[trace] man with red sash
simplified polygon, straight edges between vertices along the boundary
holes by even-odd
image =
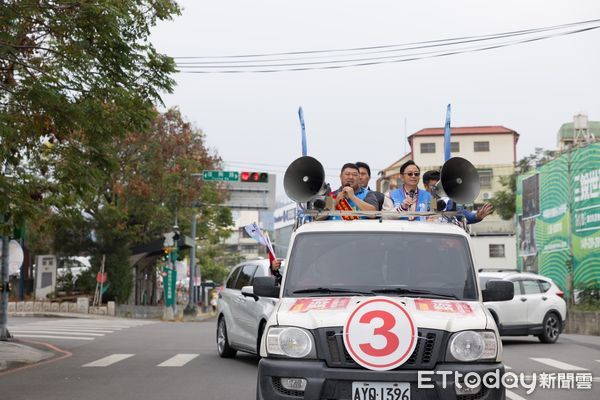
[[[334,209],[340,211],[378,211],[378,200],[375,194],[367,189],[360,187],[359,169],[354,163],[346,163],[342,168],[340,177],[341,187],[332,193],[332,197],[334,201]],[[355,216],[345,216],[343,217],[331,216],[327,219],[334,220],[340,220],[338,219],[351,220],[360,218]]]

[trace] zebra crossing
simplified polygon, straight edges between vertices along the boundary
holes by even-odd
[[[8,326],[9,332],[16,338],[52,339],[66,341],[91,341],[124,329],[156,323],[156,321],[138,320],[100,319],[52,319],[45,321],[39,321]]]
[[[82,367],[108,367],[131,358],[135,356],[135,354],[112,354],[110,355],[82,365]],[[155,365],[157,367],[182,367],[201,355],[199,354],[181,353],[183,354],[177,354],[160,363]]]

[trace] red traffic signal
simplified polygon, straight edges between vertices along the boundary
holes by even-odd
[[[259,182],[260,183],[264,183],[268,182],[268,173],[264,172],[253,172],[243,171],[245,172],[241,172],[240,177],[241,182],[248,182],[255,183]]]

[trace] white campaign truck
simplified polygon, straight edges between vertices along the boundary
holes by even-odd
[[[241,292],[280,299],[265,327],[261,344],[256,399],[349,399],[353,400],[484,399],[503,399],[506,393],[500,382],[504,369],[502,362],[502,347],[495,322],[482,302],[510,300],[514,294],[511,282],[492,281],[481,291],[473,261],[470,237],[464,230],[454,225],[429,222],[390,220],[315,221],[300,226],[291,237],[286,269],[281,286],[276,285],[273,277],[256,278],[252,287],[243,288]]]

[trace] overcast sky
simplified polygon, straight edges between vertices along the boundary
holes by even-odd
[[[518,158],[531,153],[535,147],[556,148],[556,133],[563,122],[571,122],[575,113],[585,111],[591,120],[600,120],[600,29],[500,49],[406,62],[342,69],[256,74],[177,74],[175,92],[164,97],[166,107],[178,106],[186,118],[205,132],[208,145],[219,153],[229,170],[264,170],[279,174],[278,181],[282,181],[285,167],[301,154],[300,129],[297,112],[299,105],[304,108],[309,154],[322,161],[333,188],[339,184],[339,168],[343,163],[361,160],[370,163],[374,179],[377,172],[400,158],[408,147],[405,138],[405,122],[408,135],[424,128],[443,126],[447,104],[452,103],[452,126],[502,125],[521,134],[517,149]],[[310,0],[296,1],[274,0],[179,0],[183,14],[170,22],[162,23],[153,31],[152,40],[158,51],[175,57],[237,55],[380,46],[529,29],[600,18],[600,2],[596,0],[503,0],[499,1],[463,0],[410,1],[402,0]]]

